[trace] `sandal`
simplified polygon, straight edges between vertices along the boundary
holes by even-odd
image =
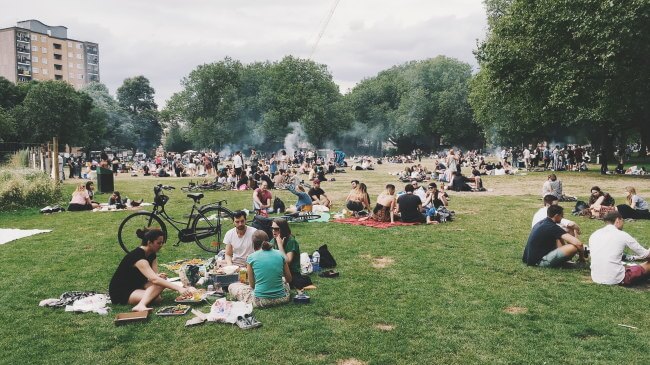
[[[257,320],[252,314],[246,314],[244,317],[244,319],[248,321],[250,327],[248,328],[257,328],[262,326],[262,323]]]
[[[339,276],[339,272],[335,272],[334,270],[326,270],[328,271],[324,271],[319,274],[319,277],[328,278],[335,278]]]

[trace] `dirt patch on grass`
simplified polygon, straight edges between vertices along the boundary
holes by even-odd
[[[346,359],[340,360],[337,361],[337,365],[365,365],[369,363],[357,359],[351,358],[350,359]]]
[[[509,314],[524,314],[528,312],[528,308],[522,307],[512,306],[504,309],[504,313],[505,312]]]
[[[388,324],[379,323],[374,326],[377,329],[381,331],[392,331],[395,327],[395,326]]]
[[[390,266],[395,262],[393,258],[387,257],[379,257],[372,260],[372,266],[377,269],[381,269],[386,268]]]
[[[331,315],[324,317],[328,320],[340,322],[345,320],[345,318]]]

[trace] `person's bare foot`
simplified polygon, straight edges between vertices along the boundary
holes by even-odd
[[[143,305],[142,306],[138,305],[137,305],[132,308],[133,313],[134,312],[145,311],[152,311],[153,309],[154,308],[147,307]]]

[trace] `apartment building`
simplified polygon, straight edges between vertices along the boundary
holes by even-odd
[[[0,29],[0,75],[15,83],[36,80],[62,80],[68,82],[77,89],[93,81],[100,81],[98,43],[75,40],[67,38],[67,28],[63,26],[48,26],[36,20],[19,21],[15,27]]]

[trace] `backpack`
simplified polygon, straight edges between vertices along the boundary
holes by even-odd
[[[329,251],[327,246],[326,244],[319,247],[318,251],[320,255],[320,267],[323,268],[331,268],[336,267],[337,263],[332,255]]]
[[[284,213],[286,209],[285,203],[278,197],[277,196],[274,200],[273,205],[273,211],[277,213]]]
[[[272,226],[273,219],[265,217],[261,215],[255,215],[255,216],[251,224],[252,227],[263,231],[268,235],[269,239],[274,236],[273,235],[272,230],[271,226]]]

